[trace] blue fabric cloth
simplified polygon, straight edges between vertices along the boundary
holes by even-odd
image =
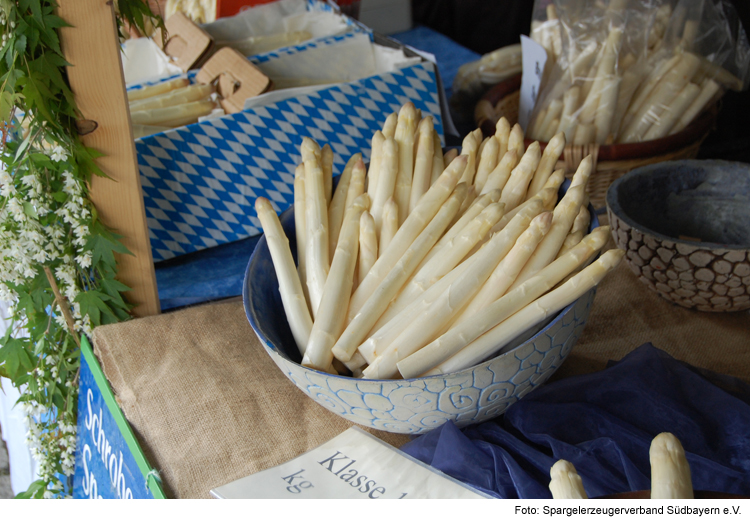
[[[662,432],[670,432],[680,439],[690,465],[694,489],[750,495],[750,386],[733,378],[695,369],[647,343],[601,372],[564,379],[539,388],[511,407],[501,418],[460,430],[449,423],[405,445],[403,451],[462,481],[500,498],[552,498],[548,488],[550,467],[560,458],[573,463],[582,479],[587,493],[591,497],[650,488],[649,446],[653,437]]]
[[[238,295],[242,295],[242,284],[246,267],[260,235],[185,255],[155,264],[155,270],[158,290],[162,311],[175,308]]]

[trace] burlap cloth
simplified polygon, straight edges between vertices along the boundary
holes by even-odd
[[[240,301],[186,309],[179,312],[96,328],[93,346],[121,406],[150,462],[160,471],[168,497],[206,498],[210,489],[290,459],[322,443],[348,428],[351,424],[312,401],[283,376],[259,344],[246,318]],[[736,376],[750,383],[750,313],[706,314],[675,306],[659,298],[636,279],[626,265],[622,265],[600,285],[586,329],[570,356],[552,379],[603,369],[609,359],[618,359],[647,341],[676,357],[693,365]],[[379,432],[374,434],[399,447],[409,437]]]

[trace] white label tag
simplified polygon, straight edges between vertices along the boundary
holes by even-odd
[[[523,34],[521,37],[523,70],[519,104],[519,123],[525,132],[526,130],[536,101],[538,96],[542,77],[547,59],[547,53],[544,47]]]

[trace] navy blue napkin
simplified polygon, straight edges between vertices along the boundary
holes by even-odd
[[[653,437],[662,432],[670,432],[679,438],[685,449],[695,489],[750,495],[750,387],[734,378],[693,368],[649,344],[645,344],[600,372],[563,379],[536,389],[514,405],[500,418],[460,430],[451,422],[401,447],[406,453],[458,479],[499,498],[552,498],[548,488],[550,467],[560,458],[574,463],[589,497],[650,488],[649,446]]]

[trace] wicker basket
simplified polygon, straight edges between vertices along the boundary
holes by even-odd
[[[687,127],[678,133],[659,139],[645,142],[607,145],[570,145],[566,146],[556,168],[564,168],[568,177],[572,176],[582,159],[589,154],[593,155],[594,169],[588,185],[591,202],[597,210],[605,207],[605,198],[607,190],[613,181],[634,168],[654,163],[671,160],[695,158],[704,139],[715,126],[718,109],[718,101],[701,114]],[[486,137],[494,134],[496,121],[503,116],[511,123],[517,122],[521,79],[520,74],[495,86],[487,92],[475,107],[475,121]],[[526,139],[527,146],[534,141]],[[539,145],[544,149],[546,142]]]

